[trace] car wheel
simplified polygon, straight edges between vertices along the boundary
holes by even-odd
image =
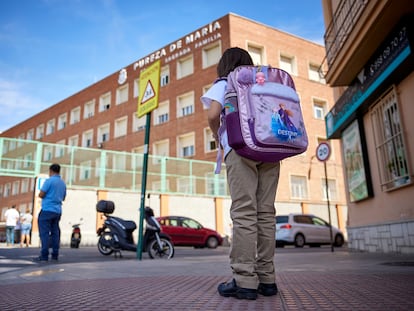
[[[217,248],[218,244],[218,242],[217,238],[213,237],[209,237],[206,243],[207,247],[210,248]]]
[[[305,243],[305,237],[301,234],[297,234],[295,237],[294,243],[296,247],[300,247],[300,248],[304,247]]]
[[[341,247],[342,247],[342,246],[344,243],[344,239],[342,235],[338,234],[335,237],[334,242],[334,246]]]

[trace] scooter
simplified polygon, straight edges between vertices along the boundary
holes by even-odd
[[[80,226],[82,223],[83,218],[81,218],[79,223],[73,224],[72,227],[73,228],[72,230],[70,247],[73,248],[79,248],[79,247],[81,240],[81,233]]]
[[[135,221],[126,220],[110,215],[114,212],[115,206],[112,201],[100,200],[96,206],[97,211],[103,213],[105,218],[103,226],[97,230],[97,235],[99,236],[98,245],[98,249],[101,254],[106,256],[115,253],[115,257],[118,253],[122,257],[121,251],[137,251],[137,246],[134,242],[133,233],[137,227]],[[161,226],[155,218],[153,211],[150,207],[145,207],[145,218],[146,224],[143,242],[143,252],[148,252],[150,258],[171,259],[174,255],[174,248],[170,236],[161,231]]]

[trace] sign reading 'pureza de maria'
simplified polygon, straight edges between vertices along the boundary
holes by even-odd
[[[384,42],[369,61],[354,81],[337,101],[335,105],[326,116],[326,128],[328,138],[339,138],[341,130],[351,121],[350,118],[363,103],[381,84],[412,52],[410,48],[407,31],[407,27],[404,25],[397,28]]]

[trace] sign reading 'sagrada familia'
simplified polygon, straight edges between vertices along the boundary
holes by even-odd
[[[166,63],[172,60],[187,54],[191,51],[190,43],[191,44],[195,43],[195,47],[198,48],[216,40],[222,36],[218,32],[221,28],[219,21],[215,21],[178,40],[174,42],[169,45],[158,50],[134,63],[134,69],[143,67],[150,64],[159,59],[166,57]]]

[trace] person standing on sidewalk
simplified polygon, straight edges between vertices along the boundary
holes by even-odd
[[[219,141],[218,131],[220,126],[220,119],[224,104],[224,97],[227,83],[227,79],[218,79],[212,86],[201,98],[202,103],[208,108],[208,122],[217,146],[223,146],[229,189],[232,201],[230,211],[233,227],[232,241],[230,252],[230,265],[232,270],[233,278],[230,282],[219,284],[218,291],[221,296],[255,300],[258,293],[265,296],[271,296],[276,295],[278,290],[275,281],[274,257],[275,247],[275,209],[274,205],[279,175],[280,163],[267,163],[251,160],[238,155],[228,144],[227,131],[222,134]],[[217,74],[219,78],[225,77],[239,65],[254,65],[248,52],[240,48],[235,47],[225,50],[217,66]]]
[[[39,214],[38,221],[39,232],[41,243],[41,255],[33,260],[47,263],[49,254],[49,239],[51,239],[52,252],[51,256],[53,260],[58,260],[60,241],[60,230],[59,226],[62,210],[62,203],[66,197],[66,185],[60,175],[60,170],[61,168],[59,164],[52,164],[49,168],[49,178],[44,183],[40,190],[39,197],[42,198],[41,210]]]
[[[19,213],[16,209],[14,204],[12,207],[8,209],[5,213],[6,223],[6,240],[7,246],[11,245],[13,246],[14,245],[15,235],[15,229],[18,221],[20,217]]]
[[[26,212],[21,215],[21,235],[20,246],[23,247],[24,242],[28,248],[30,244],[30,232],[32,227],[32,223],[33,217],[30,212],[30,208],[26,208]]]

